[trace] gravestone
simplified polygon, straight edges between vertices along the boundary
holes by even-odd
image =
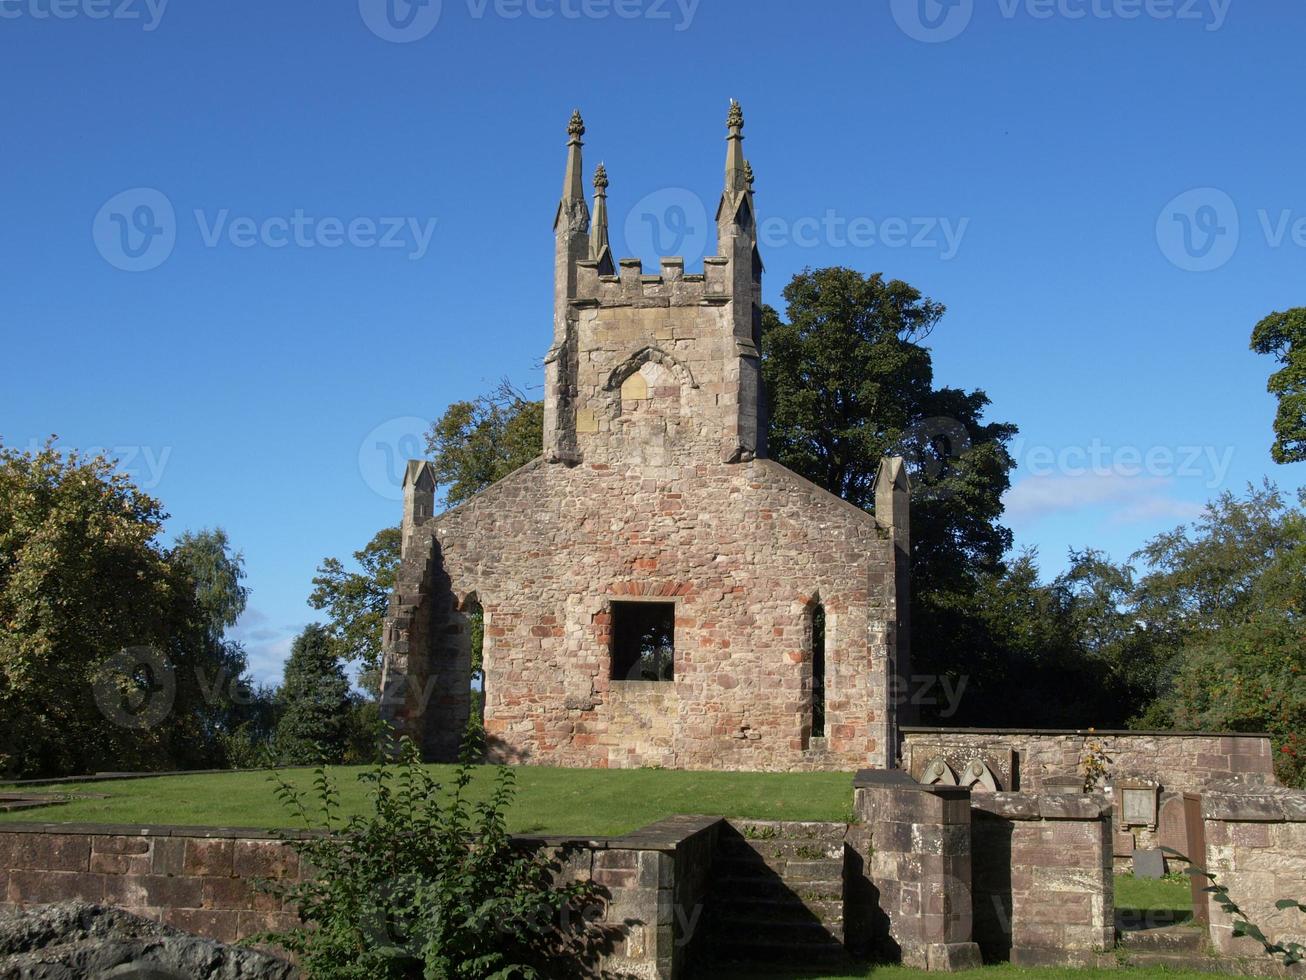
[[[1164,853],[1159,849],[1139,849],[1134,851],[1133,857],[1134,873],[1137,878],[1154,880],[1162,878],[1165,873]]]
[[[1158,833],[1159,844],[1164,849],[1169,849],[1178,854],[1187,856],[1188,840],[1183,796],[1171,796],[1162,805],[1160,809]]]

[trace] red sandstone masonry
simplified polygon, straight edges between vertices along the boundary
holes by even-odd
[[[298,881],[303,870],[291,845],[264,831],[226,828],[0,823],[0,909],[75,900],[117,906],[138,915],[207,938],[230,943],[267,931],[282,931],[300,924],[293,908],[255,887],[256,879]],[[564,844],[580,851],[566,856],[563,874],[578,880],[593,879],[609,891],[606,906],[596,924],[609,935],[612,947],[596,969],[660,978],[681,976],[694,938],[683,934],[683,922],[698,922],[693,912],[706,888],[720,818],[673,817],[621,838],[574,841],[559,837],[526,840],[560,858]]]
[[[1009,959],[1017,965],[1096,963],[1096,954],[1111,950],[1115,942],[1111,833],[1111,804],[1104,795],[1039,796],[1030,794],[1002,793],[971,796],[974,930],[987,962]]]

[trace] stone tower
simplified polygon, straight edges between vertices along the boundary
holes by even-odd
[[[606,197],[609,177],[602,165],[596,174],[593,225],[582,187],[582,138],[586,130],[578,112],[571,118],[564,189],[555,220],[555,291],[553,344],[546,357],[545,454],[549,462],[566,464],[635,462],[659,466],[744,461],[765,455],[760,375],[761,289],[762,263],[758,253],[752,173],[743,153],[743,112],[734,101],[729,110],[725,184],[717,212],[718,254],[705,258],[703,274],[687,274],[683,257],[663,257],[659,274],[645,275],[639,259],[623,259],[615,268],[609,245]]]

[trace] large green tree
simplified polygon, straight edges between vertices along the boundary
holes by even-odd
[[[349,683],[328,630],[319,624],[310,624],[295,640],[284,670],[284,680],[278,696],[282,709],[275,736],[275,750],[278,761],[288,765],[311,765],[342,762],[350,738],[351,715],[353,708]]]
[[[1158,637],[1156,661],[1166,675],[1158,697],[1139,718],[1139,725],[1222,731],[1267,731],[1275,735],[1278,769],[1284,780],[1300,786],[1306,773],[1306,580],[1306,512],[1289,504],[1274,485],[1267,483],[1240,498],[1226,492],[1210,503],[1197,523],[1157,536],[1136,555],[1150,568],[1138,585],[1134,615]]]
[[[976,599],[982,588],[1004,572],[1003,557],[1013,539],[1000,520],[1013,461],[1006,447],[1017,431],[1014,425],[984,420],[989,399],[983,391],[935,387],[931,354],[923,344],[946,310],[906,283],[839,267],[803,271],[785,288],[786,318],[768,307],[763,320],[763,371],[768,400],[768,455],[853,504],[873,511],[875,474],[882,456],[896,454],[907,457],[912,479],[912,639],[914,674],[948,677],[954,690],[965,676],[973,685],[982,647],[992,647],[996,638],[983,635],[988,625]],[[920,689],[923,684],[908,680],[905,694]],[[918,704],[926,716],[938,705]]]
[[[399,528],[393,527],[379,531],[363,549],[354,553],[355,570],[350,570],[338,559],[330,557],[323,560],[313,580],[314,589],[309,598],[310,605],[328,614],[328,628],[335,655],[343,663],[360,663],[359,685],[372,694],[378,694],[384,618],[400,560],[401,536]]]
[[[1294,308],[1284,312],[1275,312],[1258,323],[1254,329],[1251,341],[1252,349],[1258,353],[1273,356],[1282,367],[1269,378],[1268,390],[1278,398],[1278,407],[1274,425],[1275,441],[1271,450],[1274,460],[1279,463],[1306,461],[1306,308]]]
[[[0,447],[0,772],[10,776],[49,776],[108,769],[158,769],[219,764],[222,756],[215,733],[225,724],[221,713],[244,662],[215,639],[223,614],[214,596],[224,588],[220,575],[203,571],[222,563],[198,536],[183,537],[171,553],[158,542],[166,516],[159,502],[138,489],[108,459],[61,452],[51,444],[29,453]]]

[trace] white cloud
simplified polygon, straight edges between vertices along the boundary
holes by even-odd
[[[1187,520],[1201,512],[1201,506],[1173,496],[1173,479],[1162,477],[1128,476],[1116,473],[1086,473],[1081,475],[1036,476],[1019,480],[1004,497],[1007,518],[1014,524],[1028,525],[1048,516],[1086,511],[1103,512],[1109,524],[1129,524],[1165,518]]]

